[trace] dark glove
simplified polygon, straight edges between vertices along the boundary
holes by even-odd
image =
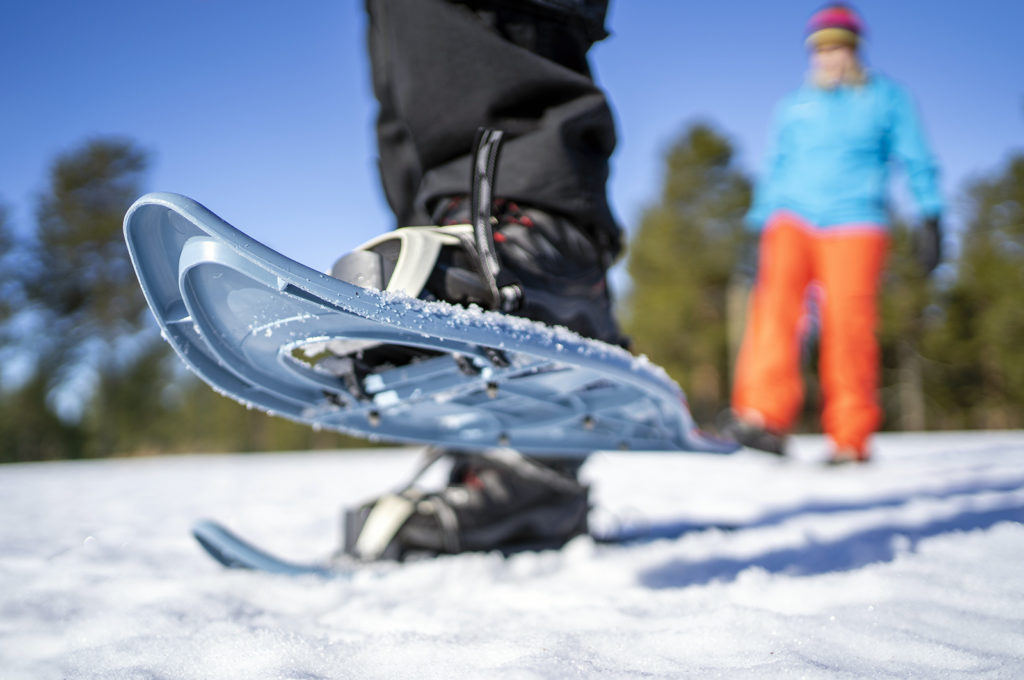
[[[934,216],[926,219],[916,230],[913,246],[913,255],[926,277],[938,266],[942,258],[942,236],[939,216]]]

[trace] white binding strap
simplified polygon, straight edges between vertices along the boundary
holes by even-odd
[[[442,247],[460,245],[460,236],[473,234],[470,225],[452,225],[441,227],[406,227],[382,234],[359,246],[358,250],[371,250],[387,241],[397,239],[399,243],[399,251],[394,270],[386,286],[387,292],[400,292],[412,297],[418,297],[422,291],[435,267]]]
[[[359,559],[370,560],[379,559],[398,532],[414,511],[415,503],[404,496],[389,494],[381,497],[373,506],[364,524],[354,547],[354,552]]]

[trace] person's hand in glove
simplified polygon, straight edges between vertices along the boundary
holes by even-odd
[[[940,219],[937,215],[924,220],[915,232],[914,239],[914,256],[919,265],[926,276],[931,274],[941,261],[942,257],[942,237]]]

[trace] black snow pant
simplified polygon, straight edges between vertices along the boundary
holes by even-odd
[[[380,170],[386,196],[400,226],[430,224],[433,211],[442,199],[469,193],[471,152],[478,127],[497,128],[505,133],[494,195],[568,217],[614,258],[621,246],[621,231],[609,207],[606,192],[610,158],[616,142],[614,120],[605,96],[592,80],[586,54],[592,44],[605,36],[603,24],[607,0],[367,0],[373,85],[379,104],[377,127]]]

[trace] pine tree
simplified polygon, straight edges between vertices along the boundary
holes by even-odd
[[[0,385],[0,461],[73,458],[174,451],[238,451],[343,446],[349,441],[337,434],[314,432],[308,427],[249,410],[218,395],[181,368],[166,342],[162,341],[138,285],[122,235],[122,219],[129,206],[139,196],[148,161],[145,152],[125,138],[93,139],[55,159],[46,189],[39,198],[34,239],[19,241],[0,210],[0,361],[16,356],[29,369],[16,384]]]
[[[627,265],[632,284],[623,321],[637,351],[649,356],[683,386],[697,421],[708,422],[727,404],[731,362],[726,325],[727,299],[730,281],[744,233],[742,219],[750,201],[750,182],[733,163],[733,149],[727,140],[706,124],[695,124],[672,145],[665,159],[665,176],[660,201],[645,212],[630,245]]]
[[[905,224],[897,219],[891,229],[891,245],[886,269],[883,276],[879,300],[882,402],[886,418],[882,428],[900,430],[922,430],[927,428],[929,414],[932,410],[925,387],[925,372],[931,369],[932,363],[922,352],[926,334],[934,332],[937,320],[933,312],[937,294],[934,279],[925,275],[913,254],[913,231]]]
[[[967,190],[967,221],[956,279],[943,297],[944,324],[942,328],[927,338],[929,355],[941,358],[927,376],[927,391],[940,405],[943,417],[936,425],[977,428],[1024,427],[1024,306],[1021,302],[1021,292],[1024,288],[1024,153],[1010,158],[1003,170],[973,183]]]

